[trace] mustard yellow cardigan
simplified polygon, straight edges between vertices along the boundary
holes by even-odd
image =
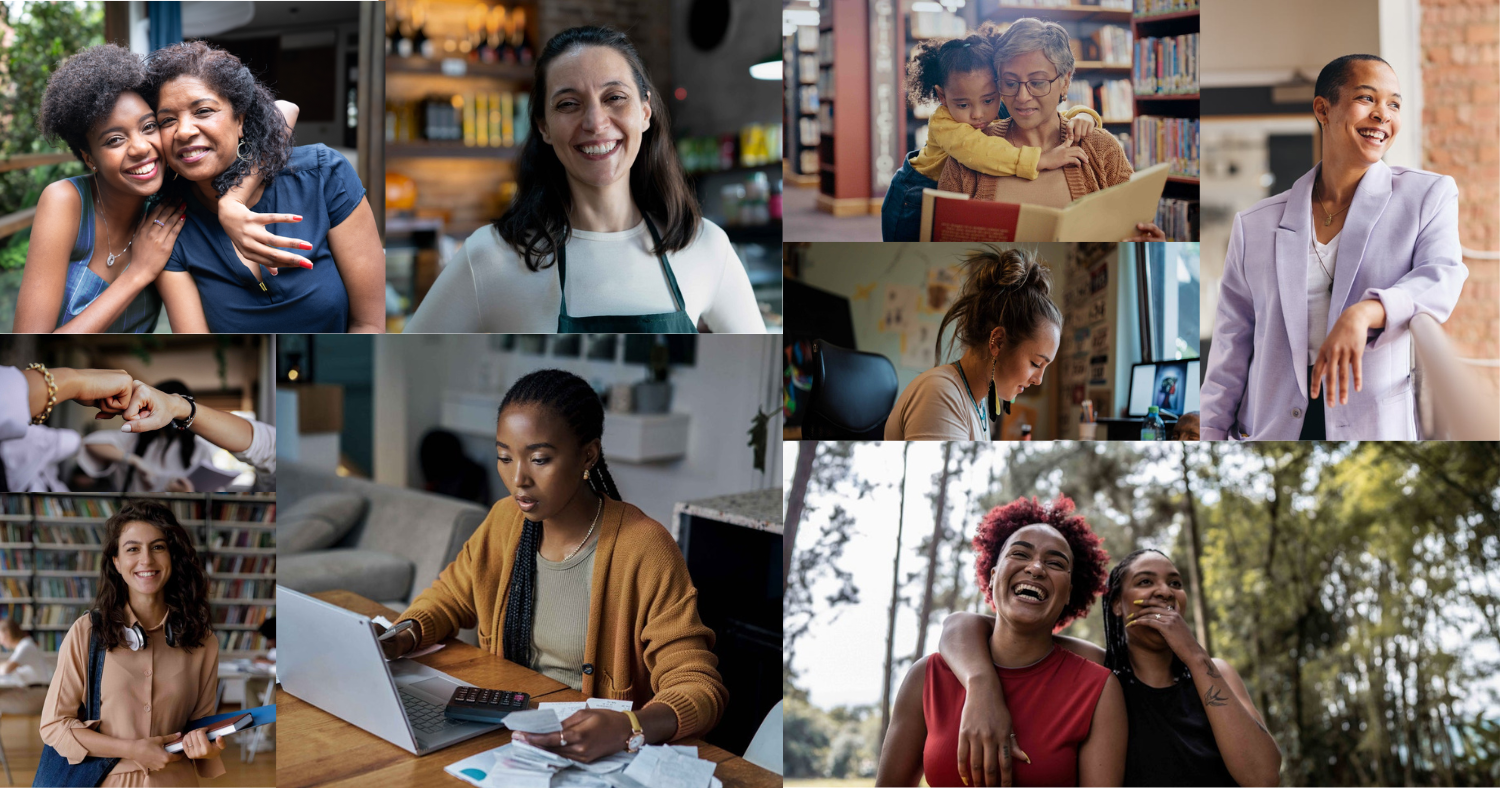
[[[717,725],[728,699],[712,650],[715,634],[702,624],[697,613],[695,592],[681,551],[664,527],[630,504],[606,499],[600,517],[598,544],[594,562],[581,691],[589,697],[633,700],[638,709],[649,703],[662,703],[674,711],[679,725],[674,739],[701,735]],[[511,497],[497,502],[486,519],[429,589],[420,594],[398,620],[411,618],[420,625],[420,647],[428,647],[464,628],[477,627],[479,647],[503,657],[503,627],[511,569],[519,546],[524,516]]]

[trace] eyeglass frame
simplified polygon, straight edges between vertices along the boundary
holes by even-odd
[[[1052,87],[1056,81],[1063,78],[1068,75],[1059,73],[1057,76],[1049,80],[1017,80],[1017,88],[1015,92],[1010,94],[1004,93],[1003,85],[1007,80],[1002,78],[997,86],[1000,97],[1007,98],[1018,96],[1020,92],[1021,86],[1025,84],[1027,93],[1035,98],[1039,98],[1044,97],[1050,94]],[[1040,93],[1036,93],[1031,87],[1031,82],[1046,82],[1048,86],[1044,92]]]

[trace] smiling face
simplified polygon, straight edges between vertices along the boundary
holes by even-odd
[[[978,130],[998,118],[1000,99],[993,71],[987,68],[979,70],[949,74],[943,85],[936,89],[938,98],[957,122],[969,124]]]
[[[1343,153],[1369,165],[1379,161],[1388,150],[1400,127],[1401,96],[1396,74],[1390,66],[1380,61],[1358,60],[1350,62],[1346,78],[1338,91],[1337,101],[1331,104],[1322,96],[1314,98],[1314,113],[1324,129],[1323,142],[1326,153]]]
[[[1051,82],[1048,92],[1042,96],[1032,96],[1024,82],[1035,80],[1052,80],[1058,76],[1058,70],[1041,49],[1015,56],[1000,65],[1000,81],[1006,93],[1015,88],[1016,95],[1001,98],[1015,125],[1026,130],[1040,128],[1055,115],[1061,97],[1066,95],[1070,78],[1064,77]]]
[[[1027,387],[1041,385],[1046,367],[1056,358],[1060,342],[1060,326],[1050,322],[1044,322],[1034,334],[1014,347],[1004,347],[1003,330],[997,339],[992,339],[992,346],[999,348],[999,354],[996,358],[994,381],[997,397],[1001,400],[1009,401],[1022,394]]]
[[[1005,541],[996,557],[996,562],[991,574],[991,594],[997,613],[1014,625],[1045,627],[1050,630],[1054,626],[1071,597],[1074,556],[1070,546],[1061,533],[1050,525],[1032,524],[1020,528]]]
[[[118,553],[112,559],[113,565],[123,578],[132,593],[144,596],[153,596],[162,592],[171,576],[172,564],[166,536],[160,528],[145,522],[133,521],[126,524],[121,530],[118,542]]]
[[[1118,616],[1127,616],[1141,608],[1136,602],[1140,600],[1145,604],[1155,604],[1172,607],[1181,612],[1186,610],[1187,597],[1183,580],[1175,565],[1166,556],[1153,552],[1146,552],[1138,556],[1129,566],[1122,583],[1120,597],[1112,605],[1111,612]],[[1136,626],[1126,630],[1128,639],[1141,642],[1154,648],[1165,648],[1166,644],[1162,636],[1148,627]]]
[[[144,196],[156,193],[162,185],[162,148],[155,114],[141,96],[133,91],[126,91],[120,95],[111,114],[91,129],[88,136],[89,150],[85,157],[87,166],[96,170],[99,178],[115,189]]]
[[[533,404],[508,406],[500,415],[496,432],[497,472],[528,520],[541,523],[561,512],[587,482],[582,479],[584,470],[593,466],[602,452],[598,440],[579,447],[577,437],[565,421],[552,409]]]
[[[540,132],[543,140],[553,148],[572,182],[596,187],[605,187],[628,178],[651,118],[649,96],[641,95],[627,59],[613,48],[604,46],[583,46],[558,56],[547,68],[545,108]]]
[[[183,177],[195,182],[210,181],[234,164],[243,127],[242,118],[237,118],[230,103],[201,80],[192,76],[183,75],[171,79],[161,86],[156,116],[161,130],[163,151],[169,165]]]

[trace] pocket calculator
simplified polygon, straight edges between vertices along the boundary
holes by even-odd
[[[469,721],[485,723],[500,723],[509,713],[527,709],[531,697],[526,693],[471,687],[457,687],[444,709],[444,715],[447,719],[455,721]]]

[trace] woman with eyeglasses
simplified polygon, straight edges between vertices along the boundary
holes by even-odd
[[[1067,93],[1076,63],[1065,28],[1055,22],[1023,17],[998,36],[989,24],[980,31],[995,38],[995,70],[1001,101],[1010,116],[987,127],[984,133],[1001,136],[1015,146],[1052,148],[1067,140],[1068,127],[1058,110]],[[938,188],[983,200],[1047,206],[1060,208],[1086,195],[1128,181],[1134,171],[1118,141],[1106,131],[1098,128],[1076,143],[1086,155],[1083,161],[1040,173],[1035,181],[1013,176],[995,176],[977,172],[950,158],[942,173]],[[1166,235],[1154,223],[1136,224],[1138,234],[1125,241],[1166,241]]]

